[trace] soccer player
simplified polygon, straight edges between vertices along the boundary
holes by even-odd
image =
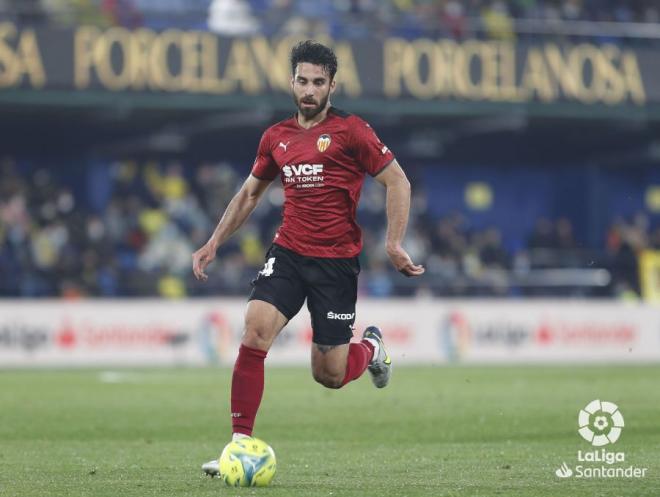
[[[234,439],[251,435],[264,388],[264,361],[274,340],[290,319],[297,315],[306,299],[313,327],[312,373],[315,380],[328,388],[339,388],[358,378],[368,369],[376,388],[386,387],[391,373],[391,360],[385,350],[381,331],[375,325],[365,329],[360,342],[351,344],[357,296],[358,258],[362,245],[360,228],[356,222],[356,211],[365,174],[369,174],[386,187],[387,224],[386,249],[392,264],[407,277],[424,274],[424,267],[414,264],[401,245],[407,225],[410,201],[410,185],[398,162],[365,121],[331,106],[329,97],[335,90],[336,56],[330,48],[312,41],[298,43],[291,51],[292,93],[298,110],[295,115],[268,128],[262,136],[251,173],[229,204],[208,242],[193,254],[193,271],[198,280],[207,280],[205,269],[215,257],[217,250],[246,220],[271,182],[278,176],[283,182],[285,197],[282,223],[265,258],[266,262],[254,281],[247,308],[244,333],[233,372],[231,390],[231,416]],[[211,461],[202,467],[209,474],[218,474],[218,461]]]

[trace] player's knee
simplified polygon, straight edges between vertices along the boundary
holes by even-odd
[[[333,389],[337,389],[343,387],[343,375],[336,375],[323,371],[314,371],[313,374],[314,380],[327,388]]]
[[[261,350],[268,350],[272,344],[272,339],[266,331],[258,327],[247,325],[242,340],[242,344],[248,347],[255,348]]]

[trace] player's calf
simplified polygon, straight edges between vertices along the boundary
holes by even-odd
[[[341,387],[345,375],[348,352],[348,344],[331,345],[313,343],[312,348],[312,375],[315,381],[328,388],[335,389]]]
[[[344,377],[344,373],[338,374],[332,374],[325,371],[313,371],[313,376],[314,380],[327,388],[332,389],[336,389],[340,388],[344,385],[343,381]]]

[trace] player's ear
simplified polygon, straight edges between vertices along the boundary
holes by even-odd
[[[332,94],[335,92],[336,86],[336,80],[337,79],[333,78],[330,83],[330,94]]]

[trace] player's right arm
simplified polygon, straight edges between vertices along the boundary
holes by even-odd
[[[208,277],[205,272],[206,268],[215,257],[217,250],[237,229],[241,227],[258,204],[262,195],[272,180],[258,178],[251,174],[228,205],[209,240],[198,250],[193,255],[193,270],[195,277],[199,280],[205,281]]]
[[[231,200],[208,242],[193,254],[193,271],[197,279],[204,281],[208,278],[205,269],[215,257],[217,249],[243,224],[257,205],[261,196],[275,177],[279,174],[279,169],[272,156],[272,126],[262,136],[257,151],[257,155],[253,165],[251,173],[238,192]]]

